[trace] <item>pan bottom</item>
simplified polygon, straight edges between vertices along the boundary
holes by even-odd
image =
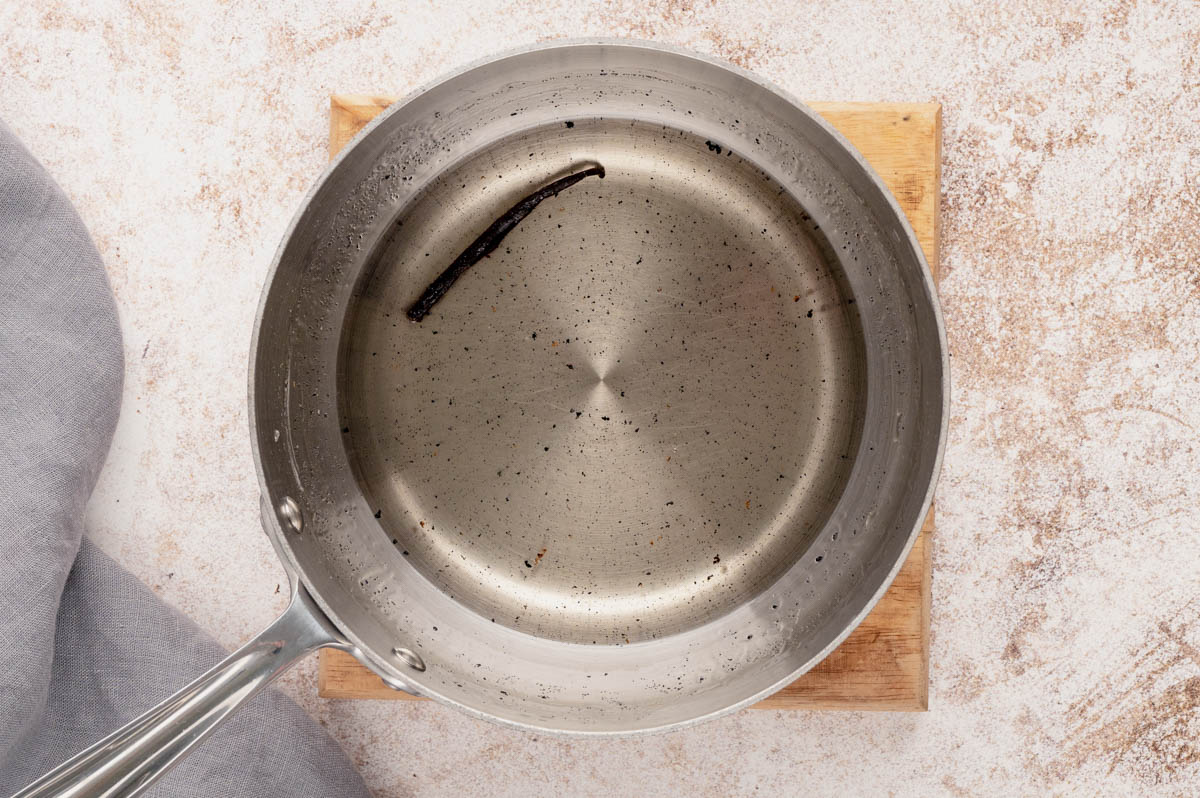
[[[459,602],[496,622],[534,635],[574,643],[622,644],[677,634],[728,612],[768,587],[803,555],[836,503],[852,467],[864,408],[865,370],[861,330],[836,258],[810,218],[777,182],[721,143],[661,125],[628,120],[578,119],[513,135],[447,170],[402,211],[388,240],[379,242],[343,333],[339,405],[350,461],[396,553]],[[419,324],[404,315],[421,292],[485,227],[530,191],[591,161],[607,170],[544,202],[486,258],[470,269]]]

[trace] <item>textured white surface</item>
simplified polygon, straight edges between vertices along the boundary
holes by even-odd
[[[748,711],[689,731],[633,741],[563,742],[492,727],[429,703],[319,701],[313,658],[283,685],[343,743],[379,795],[961,795],[1014,794],[1194,795],[1200,792],[1200,364],[1200,7],[1195,3],[911,3],[641,2],[383,3],[126,2],[0,4],[0,113],[62,184],[87,223],[110,270],[126,335],[126,396],[115,444],[89,509],[88,529],[102,546],[230,646],[261,629],[282,606],[281,571],[260,526],[245,407],[247,349],[262,279],[285,225],[326,160],[328,96],[334,92],[403,93],[449,69],[500,49],[559,36],[629,35],[675,43],[732,60],[810,100],[939,100],[945,107],[942,294],[955,376],[951,438],[939,491],[934,580],[931,712],[918,715]]]

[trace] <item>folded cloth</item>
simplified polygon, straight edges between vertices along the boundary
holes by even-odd
[[[66,196],[4,124],[0,123],[0,730],[0,795],[10,794],[180,688],[225,656],[221,647],[83,537],[82,517],[116,425],[121,395],[123,356],[116,307],[99,254]],[[272,689],[257,696],[147,793],[153,796],[367,796],[363,782],[337,744],[293,702]]]

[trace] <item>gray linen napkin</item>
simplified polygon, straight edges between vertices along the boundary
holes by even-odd
[[[116,309],[101,259],[66,196],[6,126],[0,127],[0,796],[11,793],[180,688],[225,655],[220,646],[81,536],[83,511],[109,447],[120,407],[123,355]],[[362,780],[334,741],[294,703],[274,690],[258,696],[147,793],[156,796],[367,796]]]

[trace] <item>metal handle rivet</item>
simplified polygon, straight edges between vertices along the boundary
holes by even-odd
[[[303,524],[301,512],[297,503],[290,497],[285,496],[280,502],[278,506],[278,511],[286,529],[297,533],[301,531]]]
[[[417,654],[409,649],[398,647],[394,647],[391,652],[407,665],[415,670],[422,672],[427,669],[421,657]]]

